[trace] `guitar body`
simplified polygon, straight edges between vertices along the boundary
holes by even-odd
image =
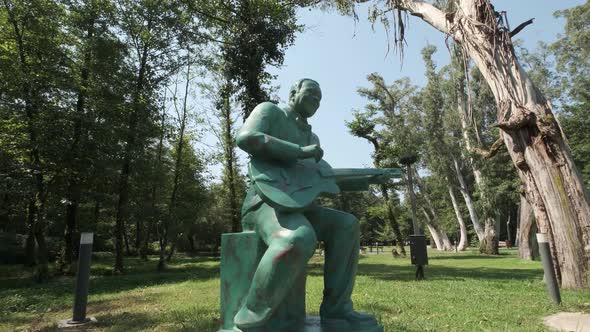
[[[275,208],[285,211],[299,211],[304,209],[310,205],[320,194],[338,194],[340,190],[336,182],[335,178],[323,175],[331,172],[332,168],[326,161],[322,160],[317,162],[313,159],[307,159],[299,160],[295,163],[291,165],[286,165],[276,161],[272,161],[257,159],[252,159],[249,168],[249,175],[258,194],[266,203]]]

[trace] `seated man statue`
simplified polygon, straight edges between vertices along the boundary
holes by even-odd
[[[286,297],[297,277],[304,272],[307,263],[314,253],[319,240],[325,243],[324,290],[320,312],[322,331],[331,330],[324,326],[333,326],[335,331],[383,331],[381,327],[372,315],[354,311],[351,299],[357,267],[359,251],[359,221],[352,214],[316,205],[313,201],[319,193],[336,193],[342,190],[367,190],[369,183],[380,183],[390,178],[381,171],[364,174],[338,174],[322,159],[323,155],[318,136],[313,133],[307,120],[318,110],[322,94],[319,84],[312,79],[302,79],[294,84],[289,93],[289,106],[282,109],[270,102],[261,103],[251,113],[237,134],[237,145],[250,155],[249,174],[251,184],[242,208],[242,224],[245,231],[255,231],[268,246],[256,270],[248,293],[240,309],[234,318],[235,325],[242,331],[267,331],[263,327]]]

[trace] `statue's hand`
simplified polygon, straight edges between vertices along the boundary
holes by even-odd
[[[316,144],[312,144],[314,145],[310,145],[301,147],[301,150],[299,158],[301,159],[312,158],[312,157],[317,161],[321,160],[323,156],[324,153],[320,146]]]

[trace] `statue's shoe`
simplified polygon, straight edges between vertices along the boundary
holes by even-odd
[[[260,332],[256,328],[262,326],[269,318],[271,311],[270,307],[265,309],[260,312],[256,312],[249,309],[245,306],[242,306],[238,313],[234,317],[234,324],[243,331],[254,332]],[[261,331],[262,332],[266,331]]]
[[[321,322],[322,332],[326,331],[327,332],[383,332],[383,327],[378,322],[373,315],[352,311],[341,316],[331,317],[321,317]]]

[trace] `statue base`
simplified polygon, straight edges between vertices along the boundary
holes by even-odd
[[[383,326],[380,325],[372,327],[368,327],[359,329],[347,329],[340,326],[322,326],[321,321],[319,316],[307,316],[304,327],[287,331],[254,330],[257,332],[383,332],[384,330]],[[251,332],[247,330],[245,331],[236,328],[228,330],[220,330],[217,332]]]
[[[383,326],[373,323],[360,327],[351,328],[346,321],[334,319],[322,324],[319,316],[306,316],[305,309],[306,270],[299,275],[284,301],[269,320],[263,327],[241,330],[234,326],[233,318],[242,305],[261,257],[266,250],[266,246],[255,232],[243,232],[241,233],[230,233],[222,235],[221,269],[220,281],[221,295],[220,299],[221,319],[221,329],[217,332],[384,332]]]

